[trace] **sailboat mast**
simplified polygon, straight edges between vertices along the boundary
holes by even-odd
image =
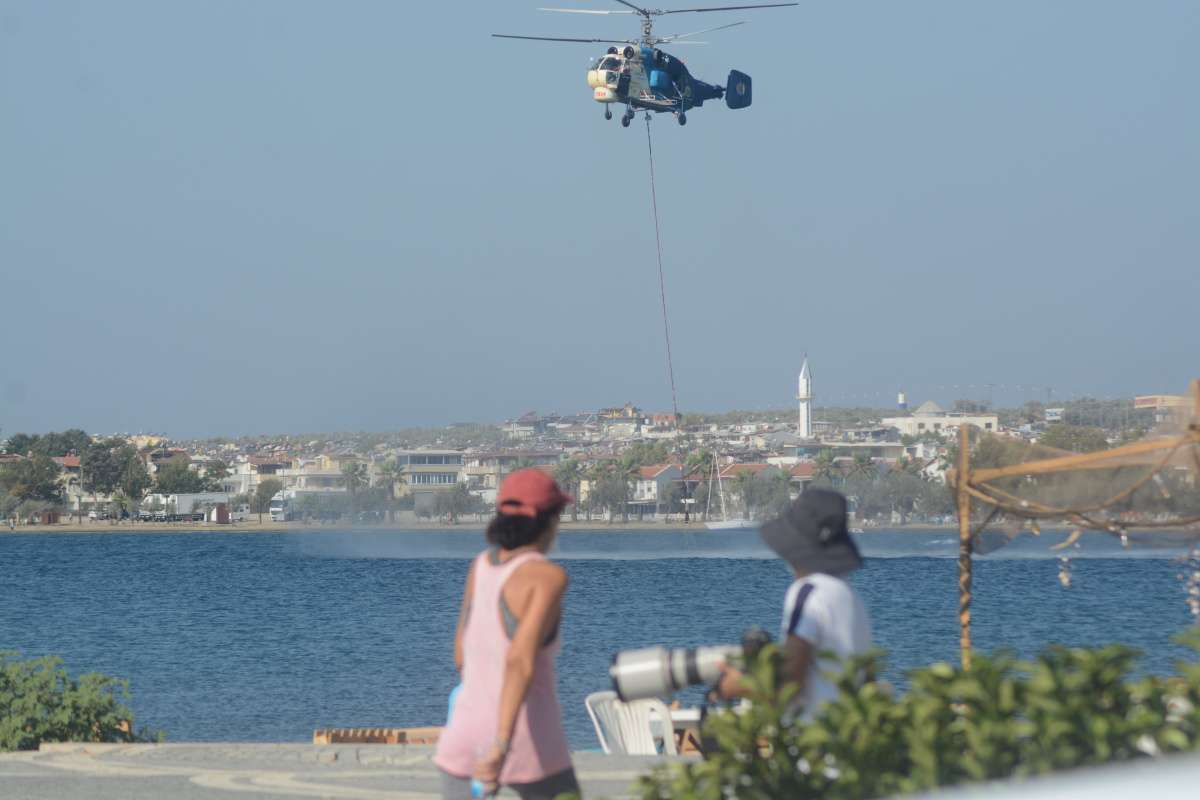
[[[715,456],[710,469],[710,471],[708,491],[706,493],[706,506],[704,516],[706,523],[709,518],[711,506],[711,491],[716,464]]]
[[[716,459],[716,455],[714,455],[714,468],[716,471],[717,476],[723,522],[727,522],[728,518],[726,506],[726,502],[720,470],[717,466]]]

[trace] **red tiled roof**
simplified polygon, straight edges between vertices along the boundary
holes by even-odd
[[[766,470],[773,468],[773,465],[762,463],[741,463],[726,466],[721,471],[722,477],[731,477],[739,474],[748,473],[756,475]]]
[[[663,464],[639,467],[638,472],[640,478],[644,480],[651,480],[656,478],[665,471],[673,467],[682,470],[681,465],[668,463]]]
[[[815,466],[812,462],[800,462],[793,466],[790,471],[790,475],[793,477],[810,477],[814,474]]]
[[[68,456],[57,457],[53,457],[53,461],[63,468],[80,468],[80,457],[76,455],[66,455]]]

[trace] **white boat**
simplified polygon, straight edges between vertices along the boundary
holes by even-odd
[[[759,524],[755,521],[746,519],[730,519],[718,521],[710,521],[705,524],[708,529],[716,531],[745,530],[756,530]]]
[[[711,496],[712,476],[715,474],[721,507],[721,519],[717,521],[709,521],[705,523],[707,529],[717,531],[728,531],[755,530],[759,527],[756,521],[744,518],[728,518],[724,491],[716,456],[714,453],[712,469],[710,476],[708,499],[708,505],[711,505]],[[709,510],[706,506],[706,518]]]

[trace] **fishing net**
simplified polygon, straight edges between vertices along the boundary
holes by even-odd
[[[1134,441],[1087,453],[1071,452],[1016,438],[970,430],[965,490],[971,499],[971,528],[977,554],[992,551],[1024,531],[1038,534],[1045,523],[1071,528],[1075,541],[1085,530],[1104,531],[1120,538],[1125,546],[1200,540],[1200,419],[1196,416],[1200,398],[1194,402],[1172,408],[1157,417],[1155,427]],[[953,487],[959,489],[957,470],[951,477]]]
[[[1200,619],[1200,381],[1192,381],[1191,396],[1156,411],[1154,428],[1111,447],[1103,435],[1066,441],[1093,452],[1074,452],[1023,439],[986,433],[970,427],[960,431],[956,467],[946,476],[958,499],[960,522],[960,624],[964,665],[969,663],[972,555],[990,553],[1007,545],[1022,534],[1041,535],[1043,526],[1069,531],[1046,539],[1059,560],[1058,579],[1065,588],[1071,584],[1071,555],[1083,547],[1085,531],[1098,531],[1117,537],[1123,547],[1177,548],[1187,554],[1180,557],[1188,600],[1193,615]]]

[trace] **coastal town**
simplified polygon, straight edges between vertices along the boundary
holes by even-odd
[[[1200,785],[1200,373],[1196,369],[1200,3],[809,3],[769,0],[644,6],[635,0],[522,3],[83,2],[7,0],[0,7],[0,102],[4,110],[0,248],[6,342],[0,390],[0,800],[310,798],[357,800],[756,800],[1195,799]]]
[[[421,526],[481,519],[494,504],[497,486],[513,470],[530,466],[550,472],[575,498],[568,519],[588,523],[701,524],[716,528],[748,527],[783,508],[811,483],[837,486],[850,496],[856,524],[862,527],[944,523],[955,511],[944,481],[959,427],[1066,451],[1088,452],[1131,441],[1187,411],[1189,397],[1149,394],[1118,400],[1076,400],[1052,407],[1034,400],[1016,408],[993,408],[986,402],[959,399],[949,409],[929,400],[911,408],[903,391],[892,409],[816,407],[811,369],[806,357],[798,374],[794,408],[790,411],[683,414],[649,412],[631,403],[575,414],[527,412],[498,424],[464,424],[381,433],[270,436],[177,440],[153,434],[91,435],[78,429],[46,434],[14,434],[0,444],[0,511],[9,528],[170,523],[222,525],[284,523]]]

